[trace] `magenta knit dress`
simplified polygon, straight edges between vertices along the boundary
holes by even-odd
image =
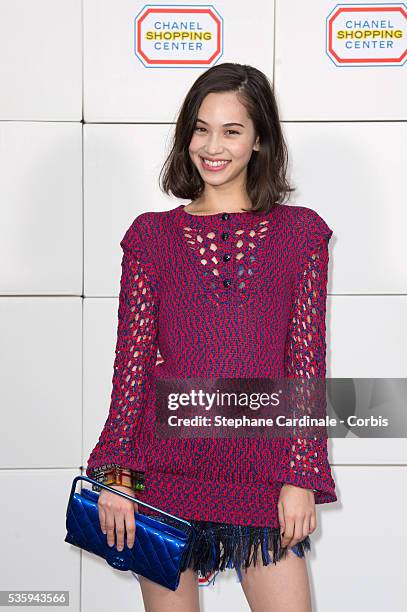
[[[238,571],[256,559],[259,544],[263,563],[275,562],[288,553],[281,543],[277,506],[281,485],[288,483],[313,490],[316,504],[329,503],[337,500],[327,452],[327,439],[268,438],[157,438],[154,433],[154,412],[153,377],[216,377],[273,378],[284,377],[325,378],[326,335],[325,320],[327,290],[328,244],[332,231],[315,211],[304,206],[277,205],[267,213],[240,212],[192,215],[180,205],[168,211],[142,213],[133,222],[120,243],[123,251],[116,352],[110,410],[99,439],[88,460],[86,474],[92,478],[96,469],[114,464],[145,473],[145,490],[137,494],[146,502],[193,522],[199,534],[191,566],[203,576],[209,571],[233,567]],[[300,557],[311,547],[308,536],[293,549]]]

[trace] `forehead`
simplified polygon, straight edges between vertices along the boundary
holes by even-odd
[[[198,112],[198,118],[212,125],[230,123],[235,121],[241,123],[248,122],[249,118],[246,108],[240,101],[237,96],[236,92],[222,92],[218,93],[211,93],[206,96],[202,102]]]

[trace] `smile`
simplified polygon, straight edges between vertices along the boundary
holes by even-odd
[[[230,162],[230,160],[225,160],[217,161],[213,162],[204,158],[200,157],[201,161],[201,163],[204,169],[212,171],[220,171],[224,169]]]

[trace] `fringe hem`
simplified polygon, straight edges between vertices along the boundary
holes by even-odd
[[[311,540],[308,536],[292,548],[283,547],[279,528],[234,525],[207,521],[188,520],[195,528],[197,536],[193,549],[189,566],[203,578],[214,572],[223,571],[227,569],[235,569],[241,583],[242,577],[241,570],[259,564],[259,551],[261,551],[261,560],[264,566],[277,562],[287,556],[290,549],[299,557],[304,557],[306,552],[311,551]],[[162,521],[179,526],[181,525],[169,517],[159,515],[155,517]]]

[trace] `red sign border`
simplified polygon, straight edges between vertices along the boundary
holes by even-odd
[[[374,6],[374,7],[365,6],[363,7],[343,7],[338,9],[334,15],[332,15],[328,21],[328,52],[335,58],[338,63],[346,64],[359,63],[379,63],[400,62],[407,56],[407,48],[399,58],[353,58],[341,59],[333,49],[332,38],[332,25],[334,20],[343,12],[365,12],[370,10],[372,11],[401,12],[407,20],[407,11],[402,6],[396,7],[378,7]]]
[[[218,16],[209,8],[204,8],[200,9],[196,8],[185,9],[179,8],[153,8],[147,8],[146,12],[137,18],[137,42],[136,51],[148,64],[152,65],[157,64],[165,66],[166,65],[208,65],[212,63],[214,59],[221,51],[221,22]],[[140,46],[141,36],[141,22],[151,13],[207,13],[212,17],[217,25],[217,39],[218,43],[215,51],[209,59],[205,60],[157,60],[149,59],[147,55],[142,50]]]

